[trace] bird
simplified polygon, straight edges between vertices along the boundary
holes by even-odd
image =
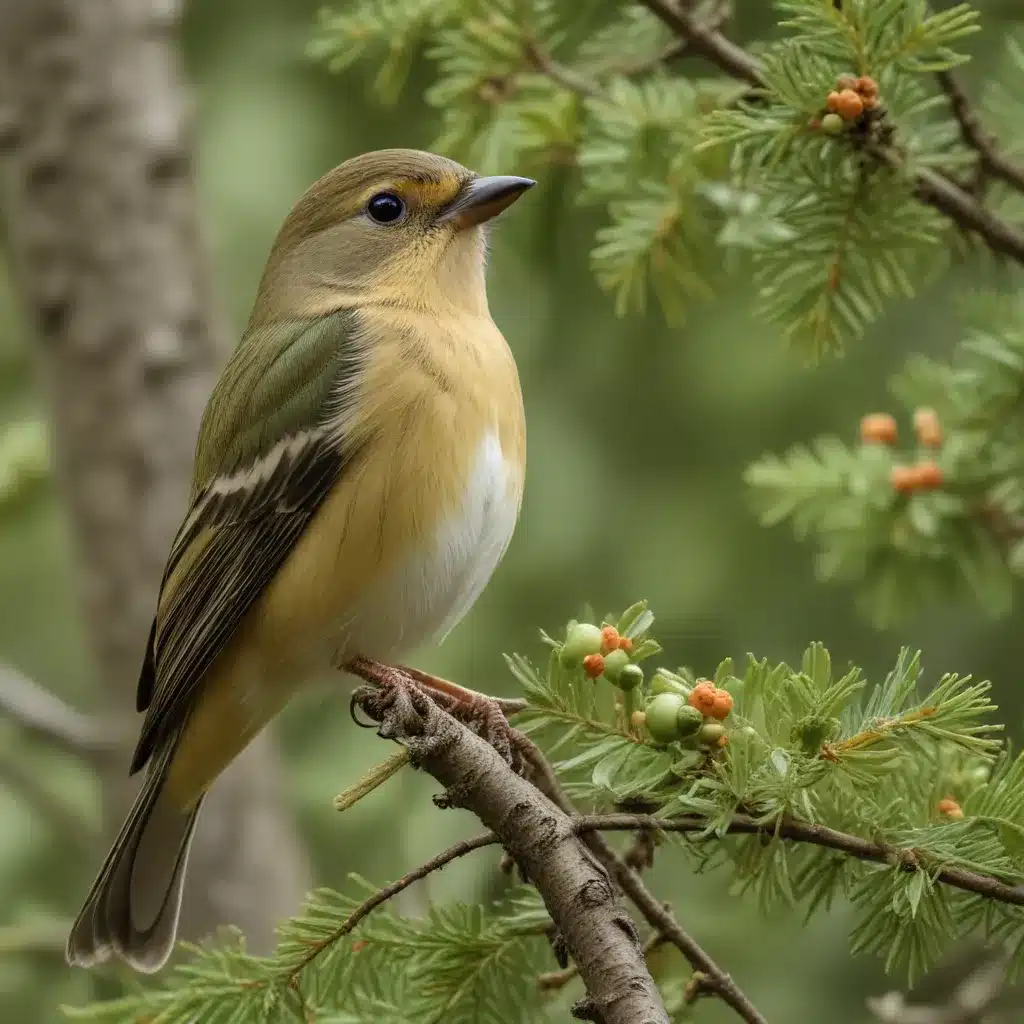
[[[219,775],[306,684],[362,658],[385,664],[423,644],[443,639],[473,605],[509,546],[522,504],[527,446],[523,402],[515,358],[489,311],[485,273],[488,223],[536,183],[522,176],[482,176],[445,157],[415,150],[391,149],[354,156],[313,183],[291,209],[273,243],[245,330],[213,390],[201,420],[187,512],[171,545],[139,677],[136,705],[144,714],[130,772],[145,771],[140,791],[72,927],[65,952],[70,965],[88,967],[114,959],[149,974],[166,964],[175,943],[189,849],[205,794]]]

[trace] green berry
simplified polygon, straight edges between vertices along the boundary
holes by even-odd
[[[602,643],[601,630],[595,625],[588,623],[575,623],[568,630],[565,642],[560,653],[560,660],[563,667],[570,668],[579,665],[586,656],[600,652]]]
[[[627,692],[633,690],[643,682],[644,676],[643,670],[639,665],[633,664],[627,664],[622,669],[614,684],[620,689]],[[606,675],[608,658],[606,658]],[[612,653],[625,653],[616,651]]]
[[[709,747],[716,745],[721,738],[726,733],[725,729],[719,722],[708,722],[702,726],[698,734],[698,738],[701,745]]]
[[[680,695],[673,693],[663,693],[654,697],[646,707],[646,726],[652,738],[658,743],[671,743],[679,738],[678,716],[680,709],[686,706],[684,700]]]
[[[821,118],[820,126],[823,131],[831,135],[837,135],[843,132],[845,125],[843,118],[838,113],[829,113]]]
[[[610,652],[604,656],[604,676],[612,682],[617,682],[621,673],[629,663],[629,657],[627,653],[619,648]]]
[[[669,677],[659,672],[654,675],[651,685],[651,691],[652,695],[657,695],[665,693],[673,693],[683,697],[684,699],[688,697],[689,691],[679,680]]]
[[[687,737],[696,733],[704,725],[704,716],[698,709],[688,704],[682,704],[677,714],[677,729],[681,737]]]

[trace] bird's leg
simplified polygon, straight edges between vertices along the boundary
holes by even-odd
[[[498,700],[407,666],[391,666],[358,656],[343,667],[368,682],[385,689],[399,687],[412,688],[427,696],[455,718],[471,728],[497,750],[516,772],[522,769],[520,734],[508,724],[506,714]]]
[[[523,709],[524,701],[494,697],[465,687],[440,677],[409,666],[401,665],[398,668],[422,686],[432,691],[446,694],[462,703],[474,704],[479,701],[485,701],[495,706],[507,717]]]

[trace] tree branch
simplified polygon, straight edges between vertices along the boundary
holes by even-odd
[[[905,872],[927,871],[937,881],[955,888],[1011,905],[1024,906],[1024,886],[1014,886],[993,877],[957,867],[937,867],[926,862],[914,850],[889,846],[820,825],[788,819],[763,822],[743,814],[736,814],[726,831],[730,834],[746,834],[780,838],[800,843],[807,843],[839,851],[858,859],[895,865]],[[668,832],[697,833],[707,831],[707,819],[692,817],[662,819],[646,815],[610,814],[577,817],[575,825],[579,831],[630,831],[639,828],[659,829]]]
[[[996,216],[967,191],[931,168],[921,167],[913,171],[915,194],[920,201],[938,210],[964,230],[973,231],[983,239],[990,249],[1024,264],[1024,232]],[[715,29],[699,23],[692,13],[665,0],[639,0],[642,4],[687,42],[691,51],[703,57],[726,73],[758,90],[766,88],[760,64],[755,57]],[[863,146],[863,151],[895,172],[906,172],[906,166],[900,155],[892,149],[876,143]]]
[[[29,734],[41,738],[59,749],[79,757],[94,760],[104,757],[118,750],[128,737],[127,731],[72,708],[53,693],[11,667],[0,664],[0,713],[18,724]]]
[[[679,949],[697,974],[694,996],[704,993],[714,993],[749,1024],[766,1024],[765,1019],[735,982],[678,923],[671,911],[649,891],[639,873],[632,868],[608,845],[598,828],[588,828],[586,823],[602,820],[633,820],[638,828],[646,828],[644,822],[661,820],[647,815],[578,816],[561,788],[553,768],[537,747],[531,743],[525,751],[536,775],[535,781],[549,799],[571,817],[575,828],[584,835],[588,846],[615,877],[616,881],[652,928]]]
[[[454,860],[480,849],[501,842],[495,833],[486,833],[470,839],[460,841],[411,872],[375,892],[355,909],[346,919],[342,925],[328,936],[311,945],[309,953],[291,972],[291,978],[295,977],[325,950],[353,931],[371,912],[390,900],[416,882],[441,869]]]
[[[646,968],[634,925],[617,905],[612,885],[602,867],[575,835],[571,821],[535,787],[514,773],[493,747],[443,711],[423,693],[411,687],[390,686],[384,689],[361,688],[353,701],[372,720],[380,723],[379,734],[407,747],[413,761],[445,786],[445,794],[437,799],[439,806],[468,809],[496,834],[518,864],[522,874],[536,886],[584,981],[589,997],[572,1011],[582,1019],[600,1020],[605,1024],[668,1024],[668,1018],[655,985]]]
[[[977,153],[981,172],[985,175],[1001,180],[1016,190],[1024,193],[1024,169],[1006,157],[999,151],[996,138],[986,130],[977,111],[971,103],[954,73],[948,70],[937,72],[936,78],[950,105],[951,110],[959,126],[963,142]]]

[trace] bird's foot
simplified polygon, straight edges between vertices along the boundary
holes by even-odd
[[[521,774],[524,768],[523,747],[524,737],[508,723],[504,710],[497,700],[437,677],[406,666],[391,666],[360,657],[348,663],[345,669],[383,690],[376,708],[383,711],[399,698],[400,692],[410,696],[410,691],[429,699],[490,744],[515,771]]]

